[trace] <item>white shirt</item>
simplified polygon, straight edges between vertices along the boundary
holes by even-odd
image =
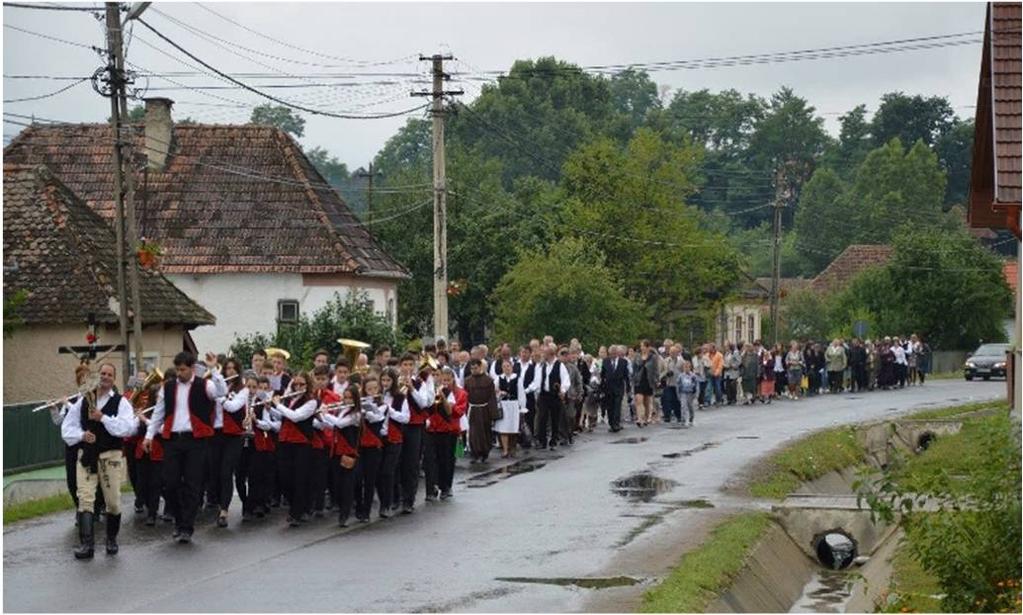
[[[895,364],[906,365],[907,363],[906,356],[906,352],[903,347],[899,344],[893,345],[893,350],[895,357]]]
[[[390,393],[385,393],[383,397],[384,404],[387,406],[387,415],[389,419],[401,424],[406,424],[410,421],[411,415],[410,409],[407,398],[403,400],[401,408],[395,409],[393,404],[394,400]]]
[[[128,437],[134,433],[138,426],[138,422],[134,415],[134,410],[130,402],[122,396],[118,405],[117,414],[113,416],[104,415],[101,420],[103,426],[112,437],[119,438]],[[81,411],[84,398],[80,397],[76,402],[70,405],[61,425],[61,432],[62,438],[68,446],[73,446],[81,442],[84,434],[81,423]],[[101,410],[111,398],[112,392],[108,392],[97,398],[96,407]]]
[[[332,389],[334,393],[343,398],[343,394],[347,389],[349,385],[349,380],[342,383],[337,382],[336,379],[332,383]]]
[[[433,377],[432,375],[424,381],[421,381],[420,385],[417,389],[413,386],[410,390],[409,393],[413,398],[419,408],[424,409],[431,407],[434,402],[436,391]]]
[[[208,398],[213,401],[226,395],[226,383],[220,373],[214,371],[209,380],[198,379],[193,375],[189,381],[184,383],[175,377],[176,386],[174,415],[171,429],[172,433],[188,433],[192,431],[189,407],[189,395],[191,387],[197,380],[204,383],[205,391]],[[152,439],[162,428],[165,416],[164,387],[160,387],[158,397],[146,435],[146,439]]]
[[[567,394],[570,387],[570,376],[563,362],[556,359],[549,363],[540,363],[536,365],[535,372],[536,376],[526,392],[551,392],[550,387],[551,375],[555,369],[560,369],[560,379],[559,388],[562,395]],[[543,378],[546,366],[546,379]]]
[[[307,419],[315,413],[318,403],[316,399],[309,399],[299,407],[293,409],[279,403],[272,407],[272,412],[293,422],[297,423]]]

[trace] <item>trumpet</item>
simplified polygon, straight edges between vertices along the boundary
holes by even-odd
[[[68,396],[48,400],[44,403],[32,409],[32,413],[55,406],[61,403],[66,399],[78,395],[84,395],[91,391],[94,391],[99,385],[99,378],[98,374],[91,374],[82,382],[77,391]]]

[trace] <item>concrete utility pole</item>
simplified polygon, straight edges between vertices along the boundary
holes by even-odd
[[[125,240],[122,142],[121,137],[122,120],[119,91],[123,88],[123,71],[119,69],[117,59],[121,57],[121,28],[118,2],[106,2],[106,26],[108,62],[107,67],[110,89],[111,127],[114,138],[113,159],[115,212],[114,221],[116,244],[117,274],[116,278],[119,309],[119,319],[121,343],[124,347],[121,370],[122,391],[126,387],[130,372],[130,355],[127,342],[128,304],[125,280]]]
[[[360,178],[365,178],[368,180],[367,196],[367,224],[372,225],[373,205],[373,185],[375,176],[380,175],[379,171],[375,171],[373,162],[371,161],[368,166],[368,171],[364,171],[360,170],[356,172],[356,176]]]
[[[773,233],[772,278],[772,284],[770,298],[770,317],[772,325],[772,345],[777,344],[779,337],[779,303],[780,289],[782,212],[785,205],[787,188],[786,183],[786,177],[783,164],[776,173],[776,192],[774,204]]]
[[[431,96],[433,100],[431,112],[433,125],[433,138],[432,143],[433,159],[434,209],[434,337],[448,339],[447,273],[446,210],[446,179],[444,147],[444,120],[445,110],[443,104],[443,97],[463,94],[463,90],[447,91],[443,89],[444,80],[449,80],[451,76],[443,72],[443,62],[454,58],[450,55],[436,54],[432,56],[420,56],[420,61],[432,60],[433,86],[432,91],[413,92],[411,96]]]

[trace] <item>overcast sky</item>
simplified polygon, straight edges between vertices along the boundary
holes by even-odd
[[[316,73],[400,73],[398,77],[359,76],[352,79],[358,86],[272,90],[276,94],[329,110],[363,115],[410,108],[425,100],[409,98],[408,91],[425,87],[407,74],[426,74],[426,63],[417,62],[418,53],[451,52],[457,60],[450,65],[454,73],[505,70],[517,59],[550,55],[585,66],[720,57],[857,44],[983,30],[984,3],[616,4],[250,3],[211,3],[206,5],[251,29],[295,47],[281,45],[230,23],[192,3],[155,3],[143,18],[170,38],[223,72],[301,76],[306,83],[325,83]],[[837,116],[864,102],[872,112],[882,94],[893,90],[949,97],[959,116],[972,117],[976,96],[981,44],[977,43],[918,51],[751,66],[651,72],[657,84],[676,89],[735,89],[767,96],[785,84],[810,101],[835,132]],[[102,63],[95,52],[12,30],[12,26],[80,43],[103,46],[102,23],[88,13],[3,8],[3,100],[47,94],[73,82],[9,78],[13,75],[88,76]],[[353,168],[367,163],[406,119],[347,120],[306,115],[304,146],[323,146]],[[151,77],[148,94],[175,99],[174,117],[210,122],[245,122],[259,96],[234,89],[194,92],[164,80]],[[53,97],[37,101],[4,104],[4,111],[68,121],[104,121],[110,105],[85,82]],[[137,24],[127,60],[156,73],[195,71],[177,61],[192,62]],[[175,76],[180,85],[224,85],[209,76]],[[229,52],[175,23],[168,16],[228,43]],[[479,82],[460,83],[470,100],[479,92]],[[21,128],[4,123],[5,144]],[[263,84],[282,81],[255,77],[242,80]]]

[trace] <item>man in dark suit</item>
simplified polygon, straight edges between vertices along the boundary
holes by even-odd
[[[604,394],[603,402],[611,432],[621,431],[621,408],[628,378],[628,369],[625,359],[620,356],[620,346],[611,346],[608,351],[608,358],[602,362],[601,371],[601,387]]]

